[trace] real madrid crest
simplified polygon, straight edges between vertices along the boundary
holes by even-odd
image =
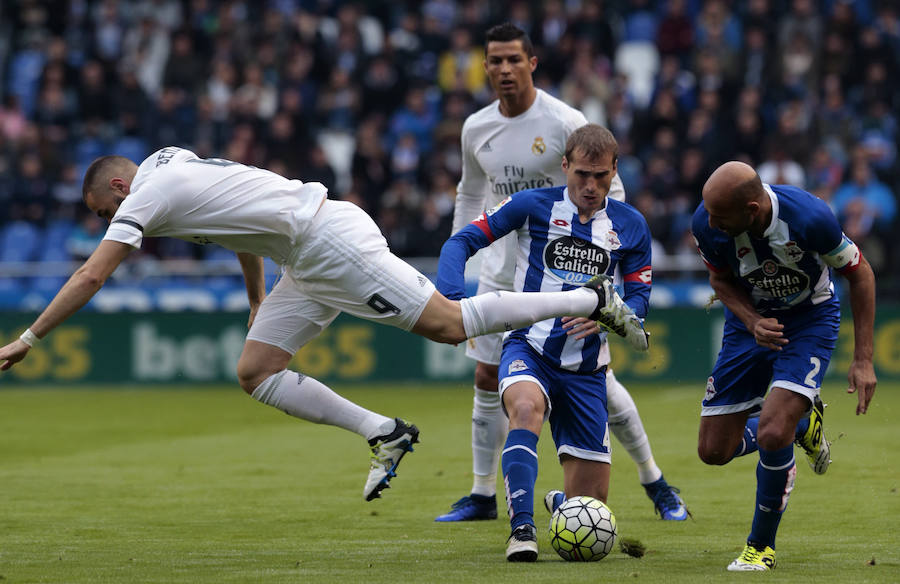
[[[536,155],[542,155],[546,150],[546,146],[544,142],[542,137],[539,136],[535,138],[531,148],[532,153]]]

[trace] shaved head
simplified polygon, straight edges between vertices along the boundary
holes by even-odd
[[[742,162],[732,161],[720,166],[713,172],[704,185],[702,192],[703,204],[709,215],[709,225],[734,237],[747,230],[760,237],[767,227],[771,212],[771,202],[756,171],[750,166]]]
[[[739,161],[731,161],[723,164],[714,171],[704,185],[702,192],[703,199],[717,204],[726,202],[743,204],[760,198],[764,193],[761,180],[756,172],[751,166]]]
[[[112,155],[99,158],[88,167],[83,181],[82,194],[84,203],[101,218],[110,221],[124,198],[130,193],[130,187],[138,168],[136,164],[127,158]]]
[[[92,162],[85,173],[82,190],[83,200],[87,201],[87,194],[102,195],[110,188],[110,181],[114,178],[121,178],[130,184],[137,170],[137,165],[127,158],[120,156],[111,155],[101,157]]]

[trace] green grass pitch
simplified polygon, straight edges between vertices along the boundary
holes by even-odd
[[[741,551],[753,510],[756,456],[739,459],[724,467],[705,467],[694,454],[703,384],[679,386],[632,385],[658,461],[669,481],[680,488],[695,518],[681,524],[658,521],[638,482],[635,467],[615,442],[610,502],[622,535],[640,539],[648,549],[642,560],[615,553],[595,564],[566,564],[550,549],[541,495],[562,483],[547,427],[542,436],[536,510],[541,550],[537,564],[508,564],[503,558],[508,527],[502,507],[500,521],[439,525],[432,520],[471,486],[470,433],[471,390],[463,385],[337,387],[342,394],[382,413],[406,417],[421,427],[421,441],[381,500],[365,503],[361,495],[368,462],[364,440],[338,429],[301,422],[251,400],[238,387],[122,388],[7,388],[0,390],[0,583],[50,582],[89,583],[401,582],[651,582],[680,583],[745,581],[763,576],[767,582],[900,582],[900,456],[897,449],[900,391],[898,384],[880,384],[868,416],[854,416],[855,396],[847,396],[839,383],[826,386],[826,433],[833,442],[833,464],[825,476],[814,476],[798,449],[798,478],[778,539],[778,568],[769,575],[730,574],[724,568]]]

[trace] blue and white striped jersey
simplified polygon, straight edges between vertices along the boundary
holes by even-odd
[[[804,311],[813,306],[838,302],[830,267],[846,273],[857,268],[861,257],[857,246],[844,235],[835,216],[824,201],[807,192],[792,186],[763,184],[772,202],[772,220],[763,237],[758,239],[746,232],[734,238],[709,226],[709,216],[702,203],[694,213],[692,229],[700,253],[709,270],[716,272],[731,270],[748,293],[757,311],[764,316],[778,316]],[[726,307],[726,318],[734,324],[743,325]]]
[[[466,260],[478,250],[509,233],[516,231],[518,241],[514,290],[530,292],[569,290],[582,285],[592,276],[602,273],[612,275],[617,264],[624,279],[624,299],[640,318],[647,314],[651,283],[651,236],[646,221],[638,211],[626,203],[607,198],[605,207],[597,211],[587,224],[580,223],[577,207],[570,200],[565,187],[527,190],[514,194],[455,234],[444,244],[439,263],[437,287],[447,297],[457,299],[465,296],[464,269]],[[609,362],[609,352],[605,335],[593,335],[581,341],[567,335],[559,319],[550,319],[510,333],[523,336],[534,349],[555,366],[578,372],[593,372]]]

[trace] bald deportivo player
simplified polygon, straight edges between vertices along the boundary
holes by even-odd
[[[418,439],[418,428],[400,419],[382,416],[348,401],[317,380],[286,368],[295,353],[328,326],[340,312],[410,331],[437,342],[457,344],[472,336],[524,326],[553,316],[572,315],[599,317],[604,306],[617,304],[614,291],[583,288],[555,294],[491,294],[454,302],[441,295],[426,277],[391,253],[383,236],[372,219],[352,203],[328,200],[324,185],[290,180],[272,172],[219,158],[202,159],[187,149],[168,147],[154,153],[138,165],[120,156],[105,156],[93,162],[84,174],[83,199],[90,209],[110,224],[101,243],[20,338],[0,349],[0,370],[6,370],[24,358],[33,345],[87,303],[100,289],[119,264],[148,237],[167,236],[197,243],[216,243],[237,253],[244,275],[250,304],[249,333],[237,366],[238,383],[253,398],[303,420],[337,426],[364,436],[371,449],[371,463],[363,494],[366,500],[376,499],[394,476],[400,460]],[[284,268],[283,276],[266,296],[262,257],[269,257]]]
[[[462,133],[462,176],[458,186],[453,231],[457,232],[482,213],[519,190],[564,186],[566,178],[561,165],[567,139],[572,132],[588,122],[583,114],[534,86],[532,75],[538,63],[528,35],[512,24],[506,23],[490,28],[486,34],[485,71],[498,99],[466,119]],[[506,440],[508,423],[502,410],[498,389],[498,368],[501,356],[502,332],[469,339],[465,354],[476,361],[472,424],[473,484],[470,494],[452,504],[450,511],[435,518],[439,523],[497,518],[496,481],[500,453]],[[653,457],[649,440],[631,395],[608,368],[607,375],[609,422],[612,433],[627,451],[638,467],[639,480],[663,520],[685,520],[688,513],[676,489],[668,484]],[[516,237],[511,233],[484,249],[478,289],[478,294],[514,289]],[[615,175],[608,197],[624,202],[625,195],[621,179]]]
[[[794,458],[794,442],[803,449],[815,474],[824,474],[830,463],[830,446],[824,435],[821,384],[838,338],[841,315],[832,269],[848,279],[854,332],[854,352],[848,375],[849,392],[857,392],[856,414],[866,414],[877,382],[872,361],[875,305],[875,280],[871,267],[842,229],[827,203],[811,194],[793,186],[764,184],[753,168],[741,162],[728,162],[714,171],[702,188],[703,201],[694,214],[692,228],[699,250],[707,266],[711,286],[726,308],[722,346],[707,383],[701,411],[698,453],[704,463],[722,466],[736,457],[758,451],[756,504],[751,529],[742,554],[728,565],[728,571],[765,571],[775,568],[775,537],[794,485],[797,469]]]

